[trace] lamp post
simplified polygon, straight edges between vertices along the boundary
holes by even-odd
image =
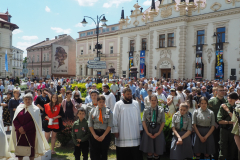
[[[85,18],[89,18],[93,20],[96,26],[97,42],[96,46],[95,44],[95,49],[97,49],[97,58],[98,56],[100,61],[100,51],[98,50],[102,49],[102,45],[101,44],[100,45],[98,41],[99,33],[99,25],[101,21],[103,23],[102,26],[104,29],[107,25],[106,23],[107,21],[104,14],[103,14],[99,17],[98,15],[97,17],[97,21],[95,21],[92,17],[84,16],[84,18],[82,22],[81,23],[83,24],[84,28],[88,22],[87,22]]]

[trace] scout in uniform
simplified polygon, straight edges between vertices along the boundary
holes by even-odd
[[[233,128],[233,123],[235,123],[231,121],[231,116],[236,106],[235,103],[238,99],[238,94],[234,92],[233,92],[228,95],[228,103],[222,104],[217,115],[217,120],[220,125],[221,125],[220,134],[220,148],[219,159],[222,160],[229,159],[233,160],[237,160],[238,158],[238,149],[234,140],[234,134],[231,133],[231,132]],[[227,106],[229,110],[228,111],[228,112],[224,110],[223,106],[225,107]]]
[[[87,105],[83,107],[85,109],[86,113],[85,119],[88,120],[89,118],[90,111],[94,108],[96,108],[97,104],[97,98],[99,94],[100,93],[96,90],[92,90],[90,94],[92,100],[93,101],[87,104]]]
[[[172,128],[174,135],[172,139],[171,147],[170,152],[170,159],[173,160],[182,160],[186,158],[192,159],[193,155],[192,144],[191,138],[192,126],[191,118],[188,113],[188,105],[184,103],[181,103],[180,106],[179,111],[174,114],[172,120]]]
[[[106,100],[104,95],[99,95],[97,99],[98,105],[97,107],[92,109],[89,116],[89,126],[88,124],[91,133],[90,140],[90,146],[91,160],[107,160],[108,155],[108,151],[111,139],[110,131],[113,124],[113,115],[111,111],[111,110],[106,107],[105,106],[105,100]]]
[[[143,135],[140,146],[140,150],[148,154],[148,160],[158,160],[160,159],[159,155],[163,155],[163,153],[165,150],[165,140],[163,130],[165,123],[165,115],[164,110],[162,107],[158,106],[158,102],[157,95],[153,94],[149,96],[151,105],[149,107],[144,109],[144,111],[142,121],[144,129]]]
[[[207,108],[208,103],[208,99],[205,97],[201,97],[199,101],[200,107],[202,107],[198,109],[193,112],[193,116],[192,121],[193,126],[196,133],[193,138],[194,139],[193,146],[193,150],[197,157],[197,159],[200,159],[200,155],[202,152],[205,156],[205,159],[210,159],[210,155],[215,153],[215,148],[213,134],[212,134],[215,128],[215,116],[213,112]]]
[[[232,116],[232,122],[236,123],[235,124],[231,133],[235,135],[234,138],[237,145],[239,152],[240,150],[240,101],[235,102],[236,105],[235,110]],[[227,112],[229,111],[227,110],[226,110]],[[228,107],[227,108],[228,110]],[[239,155],[240,157],[240,154]]]
[[[219,109],[221,105],[221,104],[226,103],[228,102],[226,101],[228,100],[224,99],[225,92],[224,87],[225,86],[219,85],[217,91],[217,97],[214,98],[208,101],[208,109],[212,110],[214,112],[215,118],[215,130],[213,132],[214,141],[215,145],[215,150],[214,159],[218,159],[219,155],[219,147],[220,133],[220,129],[219,125],[217,121],[217,116]]]
[[[75,146],[74,152],[75,160],[80,160],[81,153],[82,151],[83,159],[84,160],[88,160],[89,146],[89,141],[88,141],[90,136],[90,132],[88,126],[87,120],[85,118],[86,112],[83,108],[79,108],[77,114],[77,115],[79,119],[74,122],[72,129],[72,136],[73,142]]]

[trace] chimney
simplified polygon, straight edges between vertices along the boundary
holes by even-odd
[[[46,41],[49,41],[49,38],[46,38]]]
[[[57,39],[57,36],[55,36],[55,39]]]

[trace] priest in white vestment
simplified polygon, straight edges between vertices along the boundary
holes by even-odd
[[[8,144],[7,137],[5,133],[4,126],[2,121],[2,117],[0,115],[0,146],[1,144],[0,151],[0,159],[2,159],[7,158],[5,159],[11,158],[10,153],[8,150]]]
[[[105,103],[107,108],[108,107],[112,112],[114,110],[115,102],[116,104],[116,99],[114,95],[109,91],[109,87],[106,83],[106,85],[103,85],[102,89],[103,87],[103,95],[104,95],[106,99]]]
[[[136,160],[142,160],[142,154],[139,150],[140,140],[140,132],[143,130],[139,107],[138,102],[132,99],[132,92],[130,88],[124,88],[123,91],[123,100],[118,101],[115,105],[114,109],[113,110],[113,122],[112,133],[114,133],[116,138],[115,139],[115,144],[117,147],[117,160],[129,160],[127,159]]]

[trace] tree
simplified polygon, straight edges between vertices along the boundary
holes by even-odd
[[[25,64],[27,63],[27,58],[26,56],[23,60],[23,64],[26,63]],[[26,68],[26,65],[22,65],[24,66],[23,67],[23,69]]]

